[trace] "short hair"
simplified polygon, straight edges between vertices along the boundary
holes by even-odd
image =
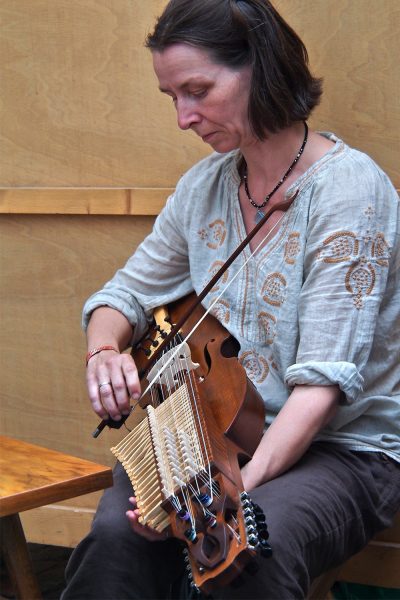
[[[250,124],[255,135],[261,140],[266,138],[266,131],[276,132],[298,121],[305,121],[319,101],[322,93],[322,80],[311,75],[308,65],[308,53],[301,39],[280,15],[268,0],[170,0],[157,22],[153,32],[148,35],[145,45],[152,51],[161,52],[173,44],[184,43],[207,50],[212,60],[219,64],[235,69],[249,64],[252,68],[252,76],[248,112]]]

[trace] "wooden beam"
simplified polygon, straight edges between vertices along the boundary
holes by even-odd
[[[169,195],[173,193],[174,188],[2,188],[0,192],[0,214],[63,215],[152,216],[157,216],[163,207]]]
[[[173,188],[2,188],[0,192],[0,214],[54,214],[77,215],[129,215],[136,216],[143,215],[150,216],[157,215],[165,204],[167,198],[173,192]]]

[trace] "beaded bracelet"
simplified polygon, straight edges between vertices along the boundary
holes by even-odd
[[[118,353],[119,353],[119,350],[113,346],[109,345],[104,345],[95,348],[89,351],[86,355],[86,366],[87,366],[90,359],[91,358],[95,355],[103,351],[108,350],[112,350]]]

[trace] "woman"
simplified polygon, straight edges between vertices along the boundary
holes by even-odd
[[[368,158],[332,135],[309,131],[306,121],[321,96],[321,82],[310,75],[304,44],[266,0],[171,0],[147,41],[161,90],[173,99],[180,129],[191,129],[216,151],[185,174],[155,224],[154,230],[116,276],[86,302],[84,313],[88,342],[87,384],[93,409],[102,418],[118,419],[129,412],[130,398],[138,399],[140,388],[135,364],[129,355],[119,353],[143,335],[154,308],[201,289],[263,215],[265,209],[291,198],[289,211],[275,211],[249,245],[255,254],[232,280],[251,252],[247,248],[228,270],[225,279],[233,282],[212,311],[240,343],[239,359],[266,402],[266,430],[252,459],[242,469],[243,486],[266,513],[274,555],[240,586],[215,591],[215,597],[244,598],[305,598],[312,580],[363,547],[374,533],[389,525],[400,504],[400,446],[399,351],[394,332],[400,310],[398,278],[398,198],[386,175]],[[134,506],[124,515],[131,486],[121,468],[116,469],[114,488],[104,494],[91,533],[74,552],[67,573],[68,586],[62,598],[161,598],[174,594],[170,585],[181,576],[182,560],[174,541],[138,523],[138,511]],[[217,296],[221,286],[217,284],[203,303],[208,307]]]

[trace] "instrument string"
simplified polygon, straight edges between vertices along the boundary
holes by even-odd
[[[181,492],[183,497],[185,500],[185,504],[187,511],[190,516],[190,520],[192,529],[195,529],[195,518],[192,504],[190,496],[188,493],[187,487],[183,488],[181,488]]]
[[[241,539],[240,535],[227,521],[226,524],[228,528],[229,528],[232,533],[239,543],[240,543]]]
[[[197,396],[196,392],[195,394],[194,377],[192,371],[188,371],[188,379],[190,383],[193,402],[196,411],[196,415],[198,427],[200,431],[201,436],[201,440],[203,447],[203,455],[205,459],[205,462],[208,466],[208,478],[211,490],[211,483],[212,479],[211,472],[211,462],[209,456],[207,445],[205,437],[204,431],[200,417]]]

